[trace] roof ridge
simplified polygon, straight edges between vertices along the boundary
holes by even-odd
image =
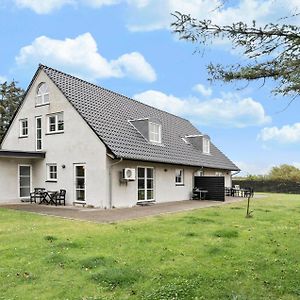
[[[191,122],[187,119],[174,114],[166,111],[162,109],[157,108],[148,104],[142,102],[138,100],[134,99],[122,94],[111,90],[93,83],[70,74],[51,67],[41,64],[39,64],[39,67],[43,69],[44,68],[50,69],[56,72],[58,72],[65,75],[73,78],[87,84],[114,94],[128,99],[129,100],[133,101],[140,104],[151,108],[157,110],[175,117],[186,121],[190,123]]]

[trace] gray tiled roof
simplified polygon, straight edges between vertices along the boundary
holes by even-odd
[[[204,167],[218,168],[230,170],[239,170],[237,166],[232,162],[216,147],[211,142],[211,155],[206,155],[189,144],[186,144],[181,138],[187,135],[196,135],[200,133],[189,121],[166,112],[144,104],[77,78],[54,69],[42,65],[40,66],[66,97],[98,136],[112,152],[115,156],[126,159],[149,161]],[[149,143],[127,120],[140,119],[141,118],[156,118],[162,123],[162,145],[157,145]]]

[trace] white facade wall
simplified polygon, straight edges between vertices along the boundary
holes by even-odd
[[[2,149],[7,150],[36,151],[36,145],[35,118],[42,115],[43,143],[43,147],[42,151],[46,151],[46,158],[35,163],[35,167],[33,170],[33,187],[44,187],[48,190],[52,190],[67,189],[67,203],[70,204],[74,201],[74,163],[82,163],[86,165],[86,197],[87,203],[96,207],[103,207],[107,197],[106,154],[106,147],[99,139],[59,90],[43,71],[41,71],[32,86],[7,135],[2,144]],[[57,134],[47,134],[46,116],[50,113],[64,112],[64,132]],[[50,94],[50,104],[36,107],[35,102],[36,89],[41,82],[47,82]],[[46,181],[46,163],[56,163],[58,168],[58,179],[56,183]],[[28,124],[29,134],[27,138],[19,138],[19,119],[28,118]],[[11,196],[3,194],[0,196],[0,200]],[[0,169],[8,169],[4,166],[0,165]]]
[[[154,196],[157,203],[176,201],[188,200],[190,199],[194,181],[194,173],[199,170],[199,168],[193,167],[187,167],[180,165],[163,164],[147,162],[131,161],[126,160],[113,166],[112,169],[112,178],[113,182],[112,189],[112,207],[131,207],[137,204],[138,196],[137,167],[154,167]],[[120,172],[125,168],[132,168],[136,170],[136,180],[125,183],[120,183]],[[184,185],[175,185],[175,169],[184,169]],[[230,175],[226,174],[228,171],[211,169],[204,169],[204,176],[215,176],[215,172],[222,172],[225,176],[225,181],[229,182]]]
[[[19,196],[19,181],[18,174],[19,170],[19,165],[29,165],[34,166],[36,162],[35,160],[19,158],[0,158],[0,203],[9,203],[16,202]]]

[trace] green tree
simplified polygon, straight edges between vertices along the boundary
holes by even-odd
[[[17,86],[17,82],[13,80],[11,83],[5,82],[1,84],[0,85],[0,142],[8,127],[10,122],[24,95],[24,90],[21,88]]]
[[[250,25],[243,22],[239,22],[223,26],[214,23],[210,20],[199,20],[185,14],[178,12],[174,12],[175,21],[171,25],[174,33],[178,34],[180,39],[186,40],[204,46],[216,39],[227,39],[232,42],[233,48],[237,48],[242,51],[244,55],[248,57],[246,64],[237,64],[226,66],[219,64],[212,64],[208,65],[208,71],[210,75],[210,80],[220,80],[226,82],[241,80],[251,81],[260,79],[264,81],[268,79],[273,79],[276,83],[273,93],[288,96],[293,99],[299,95],[300,91],[300,27],[286,24],[282,25],[269,23],[264,26],[257,26],[255,21]]]
[[[297,182],[295,181],[300,181],[300,169],[297,168],[291,165],[285,164],[284,164],[277,167],[273,167],[271,170],[268,175],[268,178],[272,180],[281,180],[292,181]]]

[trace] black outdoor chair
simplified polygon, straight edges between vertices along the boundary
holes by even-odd
[[[245,187],[244,196],[245,197],[253,197],[254,196],[254,192],[253,188],[249,187],[247,187],[246,189]]]
[[[30,195],[30,203],[34,202],[35,204],[37,199],[38,200],[40,201],[38,202],[41,202],[43,198],[43,193],[45,192],[45,188],[34,188],[34,192],[31,192]]]
[[[65,207],[66,190],[64,189],[60,189],[59,194],[58,192],[55,196],[55,200],[54,200],[56,205],[59,205],[57,204],[62,205],[62,203]]]
[[[197,188],[193,188],[191,195],[191,200],[200,200],[200,195]]]
[[[231,196],[231,188],[227,187],[225,187],[225,196]]]

